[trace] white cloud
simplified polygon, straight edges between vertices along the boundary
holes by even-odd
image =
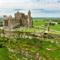
[[[59,2],[60,0],[0,0],[0,8],[20,8],[20,9],[26,9],[28,11],[29,9],[46,9],[46,10],[60,10],[60,3]],[[47,14],[41,14],[41,15],[39,13],[37,13],[36,14],[34,13],[32,15],[37,15],[37,16],[40,15],[40,16],[43,16]],[[4,13],[4,9],[3,10],[0,10],[1,13]],[[7,11],[6,9],[5,11]],[[60,12],[59,13],[60,13]],[[47,15],[48,15],[48,14]],[[50,14],[51,15],[51,14]],[[58,15],[59,15],[59,14]]]
[[[49,9],[47,8],[51,9],[56,9],[54,8],[60,9],[60,3],[57,3],[58,0],[3,0],[5,1],[1,0],[0,1],[0,8],[11,8],[15,7],[28,9],[39,8]]]

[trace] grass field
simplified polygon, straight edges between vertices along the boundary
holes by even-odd
[[[39,27],[45,24],[46,20],[40,19],[33,19],[33,26],[38,26]]]
[[[38,31],[42,31],[46,28],[43,26],[47,23],[45,22],[49,22],[49,18],[47,21],[47,19],[43,20],[45,19],[33,19],[33,26],[36,26],[40,28],[36,30]],[[58,24],[50,26],[50,33],[55,34],[60,34],[60,24]],[[57,20],[58,20],[58,19],[57,18]]]
[[[34,39],[28,39],[20,38],[19,40],[18,38],[18,42],[16,39],[12,39],[10,40],[12,43],[10,45],[12,49],[15,49],[21,52],[22,49],[24,53],[23,54],[15,52],[15,53],[12,53],[12,55],[16,53],[16,56],[18,58],[21,60],[27,59],[25,60],[31,60],[29,59],[35,60],[35,56],[37,52],[38,53],[40,54],[39,57],[40,57],[44,60],[44,59],[47,60],[60,60],[60,41],[52,39],[46,39],[42,40]],[[27,53],[26,54],[26,52],[27,52]],[[28,52],[29,52],[29,53],[28,54]],[[26,55],[27,55],[27,56],[26,57]],[[14,59],[14,58],[13,57],[13,59]]]
[[[58,24],[54,26],[51,26],[51,29],[53,29],[57,31],[60,31],[60,24]]]
[[[9,55],[9,53],[7,49],[5,48],[0,48],[0,60],[10,60]]]
[[[7,39],[11,42],[9,45],[8,41],[4,42],[8,44],[5,44],[10,47],[11,47],[11,48],[16,50],[17,51],[11,54],[14,55],[14,53],[16,57],[15,56],[14,58],[13,56],[11,60],[18,60],[16,58],[17,57],[18,58],[21,60],[35,60],[36,55],[35,57],[36,53],[37,53],[41,54],[39,55],[42,59],[42,60],[46,59],[44,60],[60,60],[60,40],[54,39],[47,39],[47,38],[42,40],[36,39],[32,39],[24,38],[26,39],[22,38],[13,38],[15,39],[11,38],[13,39]],[[48,20],[40,19],[33,19],[33,26],[35,27],[39,27],[37,28],[23,28],[25,27],[16,29],[14,30],[17,30],[25,32],[34,32],[41,31],[44,29],[40,28],[44,26],[44,25],[47,21]],[[10,60],[9,58],[9,54],[10,52],[4,47],[2,48],[0,48],[0,60]],[[56,24],[58,25],[50,26],[50,29],[54,30],[52,31],[58,31],[59,35],[60,33],[60,24]],[[0,40],[4,40],[2,39],[7,40],[5,38],[1,38]],[[21,49],[24,53],[22,56],[21,51]],[[30,51],[29,52],[29,53],[26,52]],[[28,56],[25,56],[27,55],[28,53]],[[56,32],[54,32],[54,33],[55,33]],[[1,43],[1,42],[0,41],[0,43]],[[19,52],[20,52],[20,53],[19,54]],[[24,54],[25,54],[25,55],[24,55]]]
[[[33,19],[33,26],[38,26],[39,27],[43,25],[46,25],[44,24],[50,20],[38,19]],[[54,30],[60,31],[60,24],[58,24],[56,25],[49,27]]]

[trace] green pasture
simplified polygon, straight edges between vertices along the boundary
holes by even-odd
[[[21,60],[27,59],[28,60],[29,59],[29,60],[32,59],[32,60],[35,60],[35,55],[37,51],[40,54],[40,57],[42,57],[42,59],[46,59],[47,60],[48,59],[48,60],[60,60],[60,42],[56,40],[53,39],[44,39],[44,40],[39,40],[39,39],[29,39],[27,38],[28,39],[20,38],[18,39],[18,42],[17,39],[11,39],[10,41],[11,41],[10,47],[12,48],[20,51],[21,49],[25,51],[26,50],[26,51],[29,51],[29,54],[31,54],[31,56],[28,55],[27,57],[25,55],[23,55],[16,52],[16,57],[18,57]],[[12,53],[12,56],[14,53]],[[13,58],[13,59],[15,59]],[[9,45],[9,44],[8,44]],[[32,56],[32,57],[31,57]]]
[[[13,60],[15,59],[16,60],[15,58],[17,57],[17,58],[19,58],[20,60],[24,60],[24,59],[30,60],[30,59],[35,60],[35,54],[36,54],[36,52],[40,54],[40,57],[44,58],[44,59],[48,59],[48,60],[60,60],[60,41],[56,39],[48,39],[46,38],[46,39],[36,39],[36,38],[33,38],[33,39],[28,39],[28,38],[3,38],[3,40],[0,39],[1,41],[3,41],[5,44],[2,44],[16,50],[16,51],[15,53],[12,53],[10,54],[10,52],[5,47],[0,48],[0,60],[9,60],[9,54],[13,56],[15,54],[15,56],[10,59]],[[28,55],[27,57],[25,55],[22,55],[22,54],[18,53],[20,50],[29,51],[29,53],[31,56]],[[31,56],[33,56],[31,57]]]
[[[33,19],[33,26],[38,26],[39,27],[45,24],[46,20],[42,19]]]
[[[58,31],[60,31],[60,24],[58,24],[54,26],[51,26],[51,29]]]
[[[32,38],[34,39],[22,38],[7,38],[3,37],[5,38],[0,38],[0,45],[2,41],[3,43],[2,44],[16,50],[16,52],[10,54],[13,56],[15,53],[15,56],[10,59],[15,60],[13,59],[17,60],[15,59],[16,57],[19,58],[21,60],[35,60],[35,55],[37,51],[39,53],[41,58],[44,58],[41,60],[45,59],[46,60],[60,60],[60,40],[55,39],[51,39],[45,38],[47,39],[42,38],[44,39],[40,39]],[[47,20],[41,19],[33,19],[33,27],[32,28],[28,28],[22,27],[24,28],[21,27],[13,30],[16,30],[14,31],[28,32],[38,32],[43,31],[45,23],[47,22]],[[7,47],[3,47],[1,48],[0,46],[0,60],[10,60],[9,57],[10,52],[5,48]],[[51,33],[53,33],[53,34],[58,32],[60,34],[60,24],[56,24],[58,25],[50,26],[50,29],[53,31],[55,31]],[[19,53],[20,50],[24,50],[25,52],[25,50],[29,51],[29,53],[31,56],[28,55],[26,58],[26,56]],[[57,32],[55,32],[56,30]]]
[[[44,19],[46,20],[42,19],[33,19],[33,26],[37,26],[40,27],[45,25],[45,23],[49,21],[49,20]],[[55,30],[60,31],[60,24],[56,24],[58,25],[50,26],[50,30],[51,29]]]
[[[0,60],[10,60],[9,55],[9,53],[7,49],[5,48],[0,48]]]

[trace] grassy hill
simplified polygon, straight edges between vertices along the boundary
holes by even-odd
[[[42,60],[60,60],[60,41],[57,40],[54,40],[54,39],[43,39],[43,40],[39,40],[39,39],[29,39],[27,38],[26,40],[25,38],[19,38],[19,39],[9,39],[11,43],[7,45],[15,52],[10,52],[11,53],[11,56],[13,56],[14,55],[14,57],[12,57],[12,60],[14,60],[14,59],[17,60],[17,59],[20,59],[20,60],[31,60],[32,59],[32,60],[35,60],[36,59],[37,53],[39,54],[39,58],[41,58]],[[3,52],[2,54],[4,54]],[[6,57],[7,55],[5,56]],[[4,57],[4,55],[3,56]],[[16,59],[16,58],[18,58]],[[1,53],[1,52],[0,52]]]
[[[52,38],[54,39],[42,38],[44,39],[39,38],[41,39],[32,38],[34,39],[22,38],[16,38],[18,37],[14,38],[4,38],[6,37],[2,38],[0,36],[0,44],[3,40],[4,43],[2,44],[6,46],[6,47],[2,47],[2,49],[0,46],[0,60],[9,60],[9,55],[11,55],[11,60],[18,60],[16,59],[23,60],[37,60],[39,59],[35,57],[37,57],[37,53],[38,53],[38,57],[42,59],[43,60],[60,60],[60,40],[56,39]],[[35,27],[39,27],[37,28],[24,28],[26,27],[15,29],[17,32],[17,30],[25,32],[31,32],[38,31],[42,31],[43,29],[41,27],[45,28],[43,27],[48,20],[49,19],[33,19],[33,26]],[[50,26],[50,28],[51,30],[56,31],[58,31],[59,35],[60,33],[60,24],[56,24],[58,25]],[[7,48],[6,49],[7,45],[9,49],[10,47],[11,51],[8,51]],[[52,33],[54,34],[55,32]]]

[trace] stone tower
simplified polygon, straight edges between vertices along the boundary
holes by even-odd
[[[6,28],[8,25],[8,18],[5,14],[3,17],[4,17],[3,26],[3,28]]]
[[[11,15],[8,17],[8,28],[12,29],[11,28],[13,27],[12,22],[13,19]]]
[[[20,12],[16,12],[18,13],[15,13],[15,19],[16,23],[19,23],[20,19]]]
[[[32,27],[32,22],[31,11],[29,9],[28,14],[28,27]]]
[[[6,28],[12,28],[12,16],[10,15],[9,17],[5,15],[4,16],[3,26],[6,30]]]

